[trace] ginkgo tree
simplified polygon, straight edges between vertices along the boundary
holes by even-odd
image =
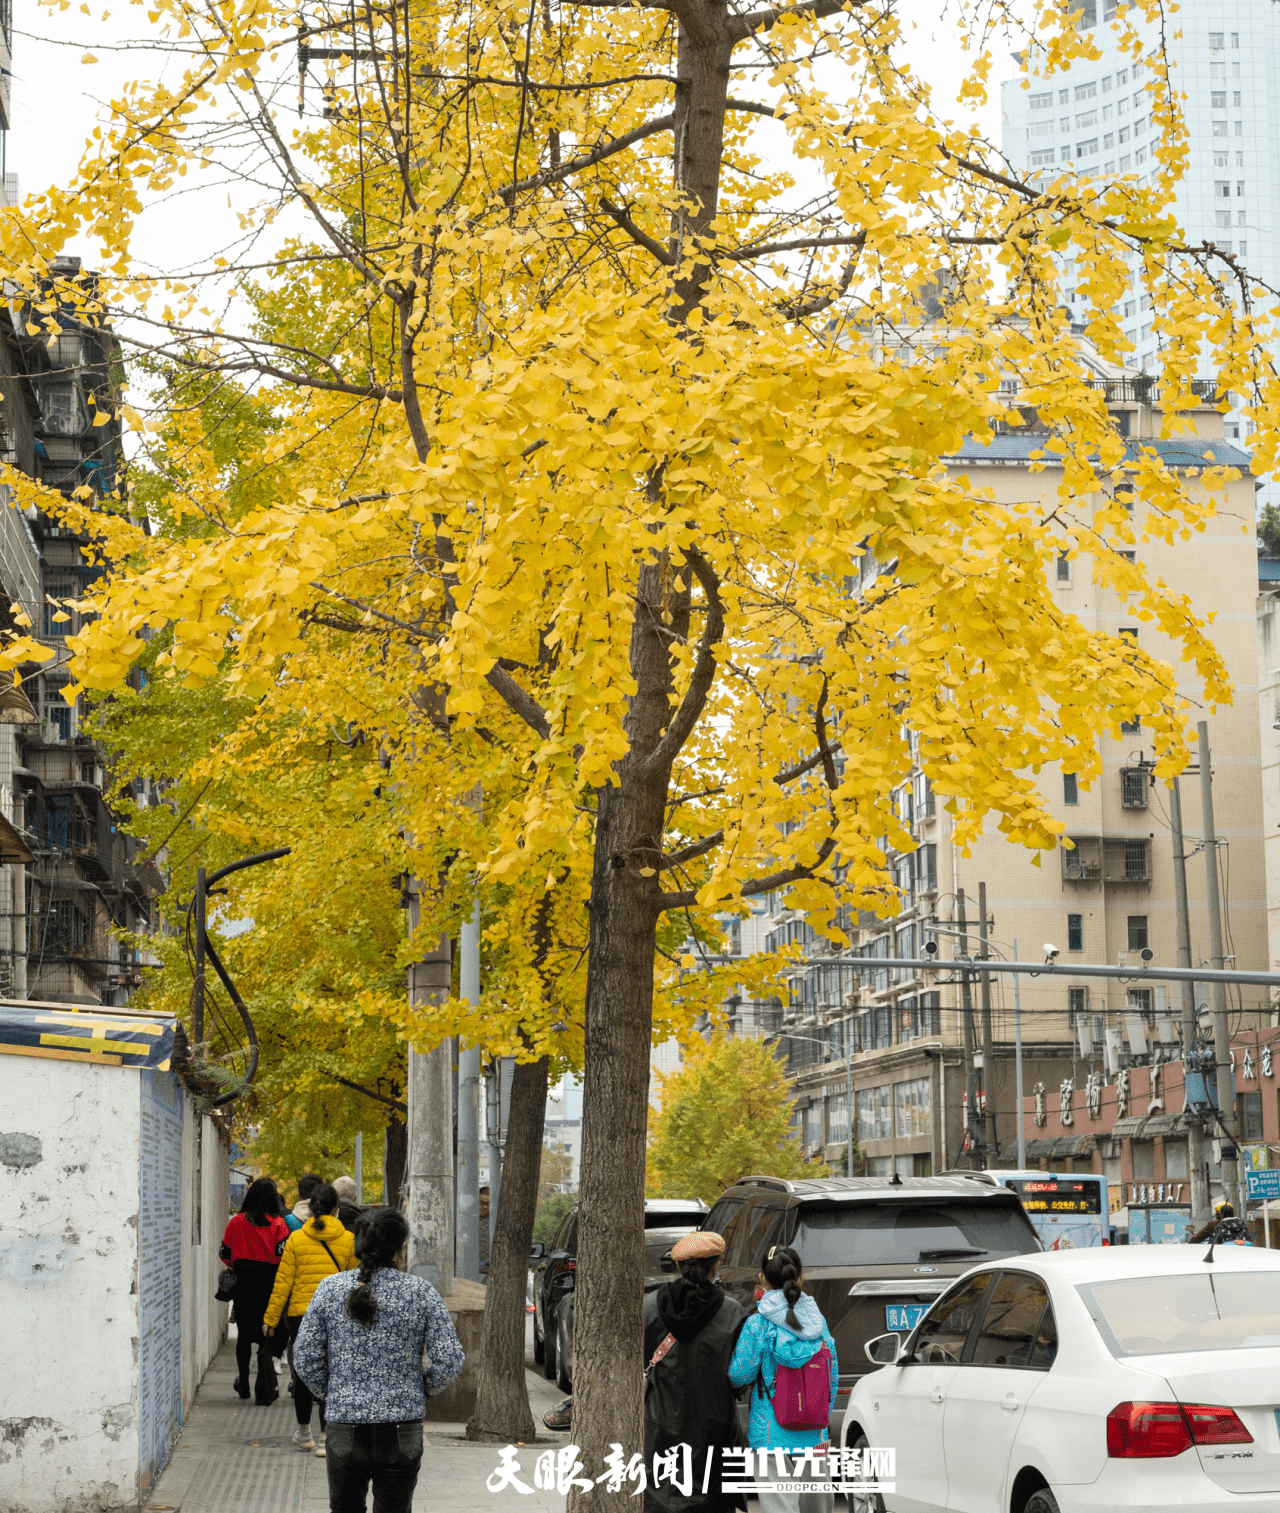
[[[191,396],[222,380],[249,385],[273,417],[229,492],[215,467],[192,470],[161,533],[140,530],[123,480],[115,514],[69,505],[111,565],[74,647],[80,688],[109,692],[161,628],[172,637],[156,671],[192,685],[218,677],[251,708],[225,759],[286,710],[310,739],[363,732],[424,875],[442,878],[423,929],[450,929],[480,883],[507,901],[488,933],[509,943],[511,968],[479,1006],[417,1017],[415,1043],[455,1032],[536,1054],[568,1030],[539,985],[534,920],[551,910],[557,949],[584,933],[584,1110],[574,1432],[593,1475],[613,1443],[637,1447],[646,1091],[661,929],[707,935],[716,916],[783,889],[836,939],[835,894],[889,907],[882,841],[909,850],[888,798],[909,767],[907,729],[963,843],[991,816],[1012,843],[1049,849],[1058,837],[1033,780],[1044,763],[1095,774],[1101,737],[1140,717],[1168,771],[1186,750],[1174,671],[1134,644],[1088,630],[1049,592],[1045,567],[1065,552],[1169,638],[1210,704],[1230,697],[1222,663],[1192,607],[1128,559],[1138,530],[1188,538],[1210,518],[1223,469],[1189,483],[1117,430],[1061,306],[1057,257],[1070,252],[1092,346],[1111,363],[1131,350],[1115,317],[1135,250],[1163,343],[1163,410],[1176,428],[1204,362],[1249,405],[1259,468],[1275,462],[1278,389],[1267,353],[1277,296],[1215,246],[1187,246],[1168,207],[1187,147],[1177,94],[1158,51],[1144,74],[1162,146],[1153,180],[1018,179],[988,142],[937,109],[890,4],[815,0],[752,9],[736,0],[547,0],[282,8],[260,0],[154,0],[148,17],[186,58],[110,107],[74,180],[3,216],[0,261],[11,288],[33,297],[32,330],[101,319],[166,382],[137,381],[126,413],[145,447],[149,426],[198,425]],[[131,251],[149,204],[215,162],[262,195],[240,212],[244,241],[157,277]],[[942,463],[1002,419],[1003,380],[1049,425],[1044,457],[1062,470],[1056,504],[998,502]],[[1089,34],[1049,0],[1029,7],[1021,55],[1049,71],[1093,50]],[[1009,12],[970,7],[960,19],[978,100]],[[49,260],[77,236],[102,247],[98,284],[53,279]],[[1137,522],[1108,489],[1127,469],[1150,506]],[[579,1505],[620,1505],[631,1489],[605,1481],[572,1494]],[[696,1005],[675,995],[660,1010],[677,1027]],[[291,119],[296,64],[307,84],[300,124]],[[546,1008],[518,1030],[521,996]]]

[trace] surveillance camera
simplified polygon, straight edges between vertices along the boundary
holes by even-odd
[[[1044,947],[1046,964],[1052,964],[1060,953],[1059,948],[1051,943],[1045,943]]]
[[[934,940],[929,940],[924,943],[923,949],[926,956],[932,957],[938,954],[938,943]]]
[[[1141,959],[1145,965],[1154,959],[1154,952],[1149,948],[1143,948],[1140,953]]]

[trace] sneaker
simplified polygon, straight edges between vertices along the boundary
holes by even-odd
[[[543,1420],[546,1427],[557,1430],[569,1429],[571,1425],[572,1401],[571,1395],[545,1413]]]
[[[316,1457],[325,1458],[327,1454],[326,1446],[323,1437],[317,1444],[314,1452]]]
[[[309,1425],[299,1426],[292,1437],[292,1442],[299,1450],[308,1451],[315,1449],[315,1442]]]

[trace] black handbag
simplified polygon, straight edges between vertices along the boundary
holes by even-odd
[[[215,1300],[221,1302],[232,1301],[238,1278],[234,1268],[226,1267],[220,1273],[215,1294]]]

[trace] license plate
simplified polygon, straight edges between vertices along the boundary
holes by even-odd
[[[887,1304],[885,1309],[886,1315],[886,1329],[890,1331],[909,1331],[915,1328],[927,1310],[927,1305]]]

